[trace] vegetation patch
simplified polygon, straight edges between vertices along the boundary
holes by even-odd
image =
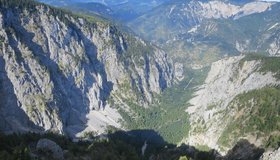
[[[171,88],[165,89],[161,95],[155,95],[156,101],[147,108],[138,105],[132,100],[126,100],[125,102],[135,114],[132,116],[122,110],[120,110],[122,116],[125,120],[127,129],[152,129],[158,132],[167,142],[175,144],[179,142],[188,135],[190,128],[189,115],[185,111],[189,105],[188,102],[192,97],[195,91],[194,87],[198,85],[203,83],[208,69],[204,69],[203,71],[199,70],[193,71],[188,72],[188,75],[185,75],[185,80],[175,85]],[[194,79],[191,81],[189,80]]]
[[[262,54],[248,54],[241,60],[239,65],[242,67],[245,61],[260,61],[261,63],[260,67],[258,71],[262,73],[271,72],[275,74],[274,76],[278,79],[280,79],[280,67],[279,69],[280,63],[280,57],[269,57]]]
[[[263,143],[265,148],[270,148],[268,147],[278,148],[274,146],[279,146],[280,128],[280,87],[266,87],[261,89],[252,91],[242,94],[238,95],[231,103],[229,107],[237,106],[237,112],[243,113],[238,116],[232,118],[232,119],[223,133],[219,140],[219,144],[226,147],[230,146],[237,142],[239,137],[253,136],[259,139],[263,139]]]

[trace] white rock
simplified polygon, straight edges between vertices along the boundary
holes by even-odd
[[[153,101],[153,93],[159,93],[173,83],[173,65],[164,52],[157,48],[149,45],[139,38],[128,38],[127,33],[122,33],[110,25],[99,22],[91,24],[80,18],[76,19],[66,14],[63,20],[52,13],[48,6],[38,5],[32,13],[26,9],[22,12],[10,9],[0,13],[0,35],[7,42],[14,42],[5,44],[0,53],[0,85],[5,84],[5,87],[0,88],[0,93],[4,93],[5,100],[1,102],[1,130],[8,132],[19,131],[54,131],[60,133],[66,133],[70,135],[75,135],[85,130],[93,129],[102,132],[107,125],[112,125],[121,129],[120,116],[113,106],[108,106],[107,101],[109,97],[115,101],[119,102],[118,106],[127,109],[124,99],[132,99],[137,105],[148,104]],[[151,48],[150,53],[137,55],[133,53],[126,53],[127,46],[133,43]],[[13,24],[13,33],[6,34],[8,26],[4,24]],[[137,62],[138,58],[145,60],[144,67]],[[123,85],[130,87],[126,93],[122,91]],[[143,93],[140,97],[138,93]]]
[[[190,115],[190,119],[191,125],[193,129],[200,125],[198,122],[202,120],[204,121],[207,129],[204,131],[198,133],[193,130],[190,131],[190,135],[186,142],[192,145],[206,145],[212,148],[219,149],[217,143],[220,136],[229,122],[227,119],[223,119],[223,112],[231,101],[238,95],[249,91],[262,88],[266,86],[275,85],[279,85],[280,83],[273,75],[274,74],[270,72],[264,73],[266,74],[256,72],[260,65],[260,61],[245,61],[241,69],[239,63],[243,56],[237,56],[224,59],[213,63],[204,84],[200,86],[194,97],[188,102],[192,105],[186,110]],[[231,115],[235,115],[235,109],[231,108],[227,113],[227,117],[231,117]],[[212,104],[214,107],[209,109]]]
[[[278,150],[272,151],[268,151],[264,153],[260,159],[261,160],[279,160],[280,158],[280,147]]]

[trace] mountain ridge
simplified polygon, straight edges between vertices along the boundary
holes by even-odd
[[[87,155],[93,153],[104,158],[113,149],[115,155],[131,153],[123,152],[123,148],[131,147],[136,158],[142,154],[142,159],[164,159],[173,160],[193,158],[197,160],[203,159],[258,159],[265,150],[262,160],[279,154],[280,133],[279,129],[280,80],[279,59],[280,3],[256,1],[192,1],[184,1],[180,0],[166,3],[143,15],[133,28],[137,34],[149,30],[143,37],[148,36],[147,40],[153,40],[152,43],[134,35],[108,20],[102,18],[104,8],[100,8],[100,16],[91,16],[64,10],[33,1],[7,0],[0,0],[0,96],[0,137],[6,137],[1,134],[36,132],[37,133],[54,133],[63,134],[75,141],[84,140],[93,140],[81,148],[88,148],[83,154]],[[151,136],[163,142],[161,148],[154,148]],[[130,10],[131,3],[123,3],[116,6]],[[34,146],[31,152],[23,146],[19,146],[21,153],[33,153]],[[110,149],[103,155],[96,153],[103,149]],[[120,132],[120,137],[109,137]],[[82,6],[87,11],[92,7]],[[63,146],[67,150],[72,148]],[[4,154],[0,150],[0,157]],[[134,133],[141,137],[140,140]],[[30,143],[37,141],[33,139]],[[15,145],[10,148],[19,147]]]
[[[259,147],[268,144],[269,138],[274,136],[278,137],[280,134],[274,127],[278,126],[278,120],[269,120],[272,116],[269,111],[257,111],[255,110],[269,109],[277,111],[278,101],[273,106],[274,100],[277,101],[280,82],[279,79],[279,69],[276,69],[280,62],[278,58],[251,55],[249,56],[241,56],[226,58],[212,64],[211,69],[203,85],[199,87],[194,96],[189,102],[190,104],[186,111],[190,114],[190,121],[192,128],[186,140],[190,145],[205,145],[211,148],[215,148],[222,153],[232,147],[242,137],[248,139],[252,143]],[[258,125],[270,126],[270,123],[274,123],[272,126],[265,129],[255,129],[249,125],[254,125],[258,128]],[[243,117],[249,117],[249,119],[254,119],[262,116],[265,120],[259,123],[252,120],[248,120]],[[242,124],[239,129],[232,129],[233,126],[237,127]],[[265,97],[269,95],[271,99],[266,101]],[[274,118],[278,119],[279,117],[276,113]],[[266,133],[266,129],[273,130]],[[262,103],[267,103],[265,108]],[[238,119],[240,120],[237,122],[233,122]],[[256,138],[257,132],[259,137]],[[271,135],[272,132],[276,135]],[[277,144],[272,148],[277,147]],[[268,115],[264,115],[268,112]],[[240,136],[235,136],[237,134]]]
[[[182,63],[185,67],[189,68],[193,66],[209,66],[214,62],[226,56],[233,56],[242,53],[262,52],[266,54],[275,56],[279,55],[279,45],[277,36],[279,31],[277,26],[279,11],[279,3],[275,2],[269,2],[257,1],[241,4],[230,4],[230,2],[218,1],[182,1],[178,0],[163,4],[152,11],[128,23],[128,24],[135,32],[145,39],[149,40],[163,48],[175,62]]]
[[[5,101],[1,103],[1,109],[3,113],[9,111],[8,106],[12,104],[15,112],[3,117],[5,124],[1,130],[12,131],[17,128],[23,131],[31,127],[30,123],[40,126],[41,130],[52,130],[56,132],[74,135],[84,130],[87,122],[86,117],[89,113],[96,114],[93,110],[103,110],[108,112],[103,113],[100,119],[101,123],[93,123],[91,130],[104,131],[107,125],[119,124],[115,127],[120,127],[119,116],[117,109],[108,106],[108,101],[113,92],[119,92],[118,88],[123,85],[120,96],[132,99],[137,103],[144,105],[152,102],[153,93],[159,93],[165,88],[171,85],[173,80],[172,64],[167,58],[164,52],[128,34],[120,32],[117,28],[108,24],[98,21],[91,22],[63,11],[51,8],[33,1],[26,1],[18,3],[14,1],[1,1],[1,38],[4,43],[1,49],[1,69],[4,74],[1,81],[2,93],[7,93]],[[25,120],[21,120],[20,112],[29,116]],[[10,5],[14,3],[19,7],[12,9]],[[15,117],[13,123],[7,119]],[[111,117],[106,117],[107,114],[116,115]],[[116,99],[112,95],[111,100]],[[19,127],[20,123],[24,127]]]

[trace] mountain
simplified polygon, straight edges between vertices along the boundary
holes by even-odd
[[[146,0],[125,0],[121,1],[111,0],[85,0],[81,1],[77,0],[61,0],[57,1],[51,0],[38,0],[41,2],[55,6],[62,7],[72,10],[73,8],[75,12],[80,12],[88,14],[97,13],[108,18],[110,18],[116,20],[125,22],[130,21],[136,18],[157,6],[165,2],[170,1],[168,0],[152,0],[154,1]]]
[[[251,55],[227,58],[213,63],[206,79],[203,85],[199,86],[193,97],[190,101],[190,106],[186,110],[190,115],[190,123],[191,129],[186,140],[188,144],[196,146],[198,145],[216,149],[222,152],[231,148],[242,138],[248,139],[252,143],[261,148],[277,148],[279,145],[280,131],[279,125],[280,87],[280,58]]]
[[[158,5],[162,3],[168,1],[166,0],[151,0],[153,1],[145,0],[124,0],[120,1],[116,0],[91,0],[93,1],[101,3],[103,3],[110,6],[122,4],[127,3],[142,3],[144,5]]]
[[[193,0],[155,1],[155,6],[147,1],[110,1],[81,3],[76,1],[44,1],[62,9],[56,8],[31,0],[0,0],[0,140],[0,159],[51,159],[57,153],[66,159],[135,159],[168,160],[188,159],[201,160],[235,160],[278,159],[280,139],[280,108],[280,100],[279,16],[280,4],[275,2],[228,0]],[[139,37],[107,19],[115,19],[118,13],[117,8],[126,11],[132,9],[136,17],[126,18],[133,30],[143,38]]]
[[[103,4],[94,2],[90,2],[86,3],[72,3],[64,6],[64,8],[69,9],[67,10],[75,11],[75,12],[89,15],[100,16],[108,19],[112,19],[116,17],[117,17],[116,13],[109,7]]]
[[[77,0],[39,0],[40,2],[56,6],[64,6],[70,4],[80,2]]]
[[[163,4],[129,23],[129,26],[138,34],[148,40],[150,40],[164,48],[176,61],[179,61],[189,67],[195,65],[209,65],[213,62],[220,59],[226,55],[237,55],[243,52],[264,52],[271,55],[279,55],[279,44],[278,35],[279,31],[278,26],[279,18],[279,3],[274,2],[252,1],[224,1],[215,0],[211,1],[196,1],[192,0],[188,1],[176,0]]]
[[[116,13],[117,14],[117,18],[121,20],[122,21],[127,22],[132,20],[151,10],[159,5],[169,1],[170,0],[131,0],[121,1],[117,1],[117,3],[112,3],[111,1],[113,0],[109,0],[107,1],[105,0],[104,3],[111,7]]]
[[[174,37],[171,37],[180,33],[182,34],[187,31],[193,27],[198,25],[205,20],[210,19],[237,19],[244,16],[252,14],[257,13],[263,12],[269,9],[272,3],[266,2],[252,2],[241,5],[230,4],[232,2],[216,1],[192,1],[177,0],[167,3],[163,4],[152,11],[140,17],[133,22],[131,26],[144,29],[150,24],[155,24],[150,26],[151,32],[157,33],[152,29],[161,29],[162,32],[171,33],[171,35],[167,35],[163,34],[159,37],[155,37],[153,40],[161,41],[166,41]]]
[[[122,118],[116,106],[130,114],[131,112],[125,101],[129,100],[141,106],[146,106],[152,102],[155,94],[159,94],[173,83],[173,71],[172,62],[168,60],[166,53],[136,37],[124,32],[111,24],[91,17],[82,17],[32,1],[1,0],[0,25],[1,30],[0,81],[1,99],[0,103],[1,109],[1,130],[7,133],[14,132],[39,131],[50,131],[67,134],[73,136],[83,131],[91,131],[104,132],[108,124],[122,129]]]
[[[109,4],[115,5],[113,4],[119,4],[119,2],[119,1],[109,0],[108,1],[104,0],[37,0],[40,2],[45,3],[50,5],[59,6],[61,7],[62,6],[70,5],[76,3],[97,3],[106,5]],[[124,3],[122,2],[120,2],[120,3]]]

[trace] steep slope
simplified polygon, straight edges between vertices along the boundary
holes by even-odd
[[[152,102],[154,94],[159,94],[164,89],[172,84],[173,76],[172,64],[167,58],[164,52],[146,43],[140,39],[132,36],[107,23],[99,21],[92,17],[84,18],[31,1],[0,0],[0,31],[1,39],[0,68],[1,74],[0,81],[1,99],[0,103],[1,117],[1,131],[9,132],[34,130],[38,131],[47,130],[74,135],[85,130],[103,132],[108,124],[117,127],[121,127],[120,121],[121,117],[113,102],[117,103],[128,112],[132,112],[121,98],[129,99],[143,107]]]
[[[263,156],[259,159],[262,160],[277,160],[280,156],[280,149],[273,151],[269,151],[263,154]]]
[[[213,63],[210,71],[204,85],[200,86],[196,92],[194,97],[190,101],[191,106],[186,110],[190,115],[191,130],[187,139],[187,142],[192,145],[199,145],[206,146],[217,149],[223,152],[234,146],[238,140],[242,138],[248,139],[251,143],[264,148],[276,148],[279,141],[280,132],[279,131],[279,110],[280,104],[279,99],[280,92],[279,88],[280,82],[279,71],[280,59],[273,57],[255,56],[251,55],[246,57],[242,56],[227,58]]]

